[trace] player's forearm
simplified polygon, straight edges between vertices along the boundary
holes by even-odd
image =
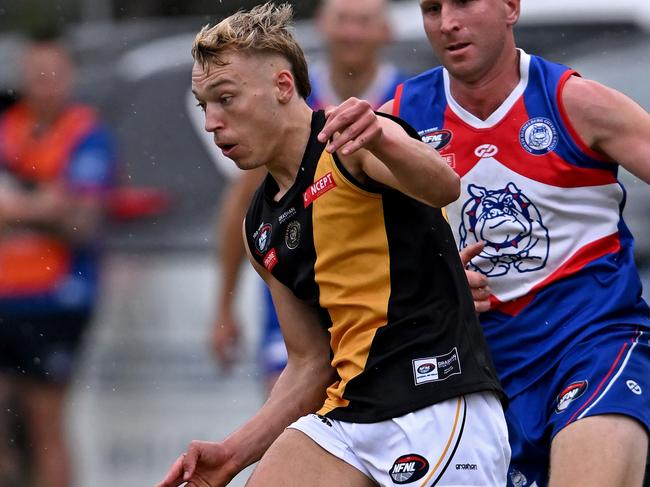
[[[233,464],[237,466],[238,471],[259,460],[275,439],[283,432],[286,427],[303,415],[316,411],[323,404],[326,389],[333,380],[333,370],[328,362],[319,360],[319,364],[315,366],[314,361],[290,361],[276,383],[267,401],[254,417],[225,440],[224,444],[234,453]]]
[[[375,145],[371,151],[390,171],[403,189],[409,194],[435,207],[442,207],[456,200],[460,193],[460,180],[458,176],[443,159],[438,152],[423,143],[405,135],[402,129],[391,122],[385,120],[381,142]]]

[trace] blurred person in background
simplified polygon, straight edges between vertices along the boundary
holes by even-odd
[[[70,102],[74,71],[73,62],[65,46],[53,33],[31,38],[22,58],[22,99],[7,110],[0,120],[0,293],[0,371],[4,385],[9,386],[18,403],[25,426],[26,445],[31,463],[29,474],[35,487],[70,487],[72,474],[64,421],[65,401],[82,335],[90,323],[98,292],[98,270],[97,239],[103,217],[105,196],[113,184],[116,167],[116,152],[112,138],[91,107]],[[2,437],[3,446],[11,440]],[[4,407],[1,414],[9,415]]]
[[[425,31],[442,66],[405,82],[384,109],[407,120],[436,149],[461,176],[461,197],[445,209],[459,246],[471,259],[468,274],[483,327],[502,381],[511,401],[507,414],[513,456],[509,476],[509,486],[596,486],[639,487],[643,480],[650,423],[650,319],[633,256],[633,240],[621,216],[625,193],[616,178],[619,164],[646,182],[650,182],[650,115],[630,99],[615,90],[582,78],[570,69],[517,49],[512,29],[520,14],[520,0],[420,0]]]
[[[310,64],[310,80],[313,89],[306,102],[315,110],[340,104],[348,98],[355,97],[366,100],[376,109],[392,97],[396,88],[406,77],[395,65],[382,59],[382,48],[392,40],[388,16],[388,0],[324,0],[318,8],[315,22],[322,35],[325,46],[326,58]],[[240,234],[241,223],[253,193],[267,173],[265,167],[239,174],[225,195],[219,211],[217,234],[222,281],[213,330],[212,344],[219,362],[227,371],[236,358],[241,335],[234,309],[235,292],[244,255],[244,249]],[[269,392],[285,365],[287,359],[286,350],[269,292],[265,290],[262,337],[259,353],[259,365],[264,375],[265,390]]]

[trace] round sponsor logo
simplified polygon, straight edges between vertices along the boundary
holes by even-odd
[[[480,158],[489,158],[493,157],[497,154],[499,150],[495,145],[491,144],[482,144],[475,149],[475,155]]]
[[[636,381],[632,380],[627,380],[626,383],[627,387],[631,390],[630,391],[637,395],[641,395],[643,391]]]
[[[554,150],[558,142],[558,134],[553,124],[549,119],[542,117],[538,117],[529,120],[523,125],[520,131],[520,143],[525,150],[534,155],[543,155]]]
[[[270,246],[272,227],[269,223],[263,223],[254,235],[254,243],[257,254],[264,255]]]
[[[434,363],[427,363],[420,365],[417,370],[418,374],[427,374],[435,370],[436,366]]]
[[[396,460],[391,468],[389,473],[395,484],[405,484],[417,481],[425,476],[429,469],[429,463],[425,458],[417,454],[408,454],[400,457]]]
[[[572,402],[576,399],[583,395],[587,389],[588,385],[588,380],[573,383],[566,387],[558,396],[557,401],[556,412],[559,413],[567,409]]]
[[[288,248],[292,250],[297,248],[300,242],[301,231],[301,227],[299,221],[291,221],[287,226],[285,234],[285,243]]]
[[[422,141],[429,145],[436,150],[440,150],[449,144],[453,136],[451,131],[446,129],[434,131],[425,134],[422,137]]]

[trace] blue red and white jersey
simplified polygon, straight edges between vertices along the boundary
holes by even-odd
[[[389,63],[381,63],[378,69],[377,75],[374,80],[364,93],[357,95],[358,98],[367,100],[375,110],[380,107],[386,102],[392,99],[398,85],[408,78],[393,65]],[[307,99],[307,102],[314,111],[322,110],[331,105],[338,105],[343,102],[332,86],[330,76],[330,71],[327,63],[323,62],[314,62],[310,67],[310,82],[313,90]]]
[[[425,142],[436,148],[461,177],[461,196],[447,207],[447,216],[460,249],[480,240],[485,242],[485,248],[470,264],[471,268],[487,276],[492,290],[491,311],[482,315],[481,319],[501,377],[510,394],[536,375],[535,367],[545,371],[555,358],[561,356],[563,348],[613,323],[648,325],[648,308],[641,298],[641,285],[633,258],[633,240],[622,219],[625,191],[617,179],[617,165],[608,161],[583,143],[568,120],[561,97],[565,81],[577,72],[520,51],[520,82],[497,110],[485,120],[480,120],[458,104],[451,94],[448,72],[440,66],[407,81],[396,90],[394,112],[416,128]]]

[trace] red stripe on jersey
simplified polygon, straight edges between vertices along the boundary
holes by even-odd
[[[393,103],[392,114],[395,116],[399,116],[401,100],[404,86],[402,82],[397,87],[395,93]]]
[[[616,177],[612,172],[602,169],[582,168],[567,162],[554,152],[541,155],[533,155],[524,149],[519,140],[519,134],[522,127],[530,118],[525,106],[523,97],[521,97],[502,120],[490,128],[476,128],[469,125],[457,116],[448,105],[445,112],[445,128],[451,130],[457,140],[462,140],[463,144],[454,146],[453,142],[441,150],[442,154],[453,151],[456,156],[456,171],[462,178],[482,159],[474,153],[479,146],[490,144],[499,150],[493,158],[504,166],[525,177],[548,185],[566,188],[596,186],[616,183]]]
[[[568,79],[572,76],[581,76],[575,71],[569,70],[561,77],[557,87],[556,98],[556,102],[561,116],[568,132],[573,140],[584,153],[595,160],[603,162],[610,162],[605,156],[595,151],[585,143],[581,136],[578,133],[570,120],[562,97],[563,89]]]

